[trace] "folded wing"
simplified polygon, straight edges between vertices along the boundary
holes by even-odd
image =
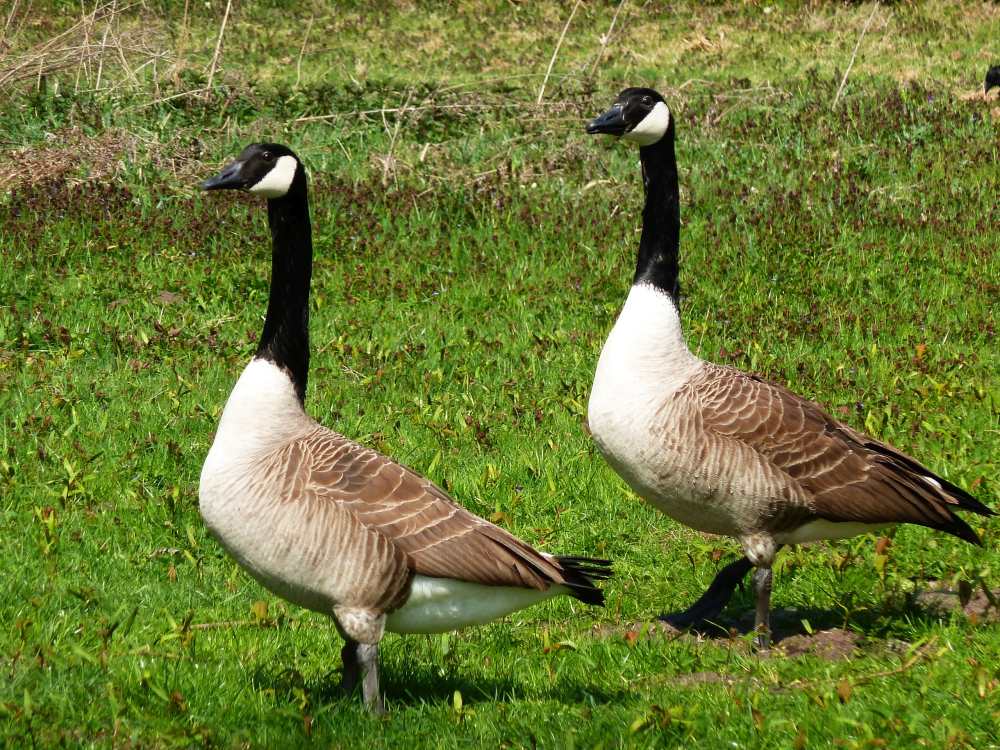
[[[728,368],[708,365],[691,391],[699,397],[704,431],[750,448],[765,470],[778,470],[786,479],[788,485],[776,489],[804,497],[808,516],[834,522],[888,523],[909,522],[944,531],[975,544],[982,544],[976,534],[954,511],[965,510],[988,516],[995,513],[963,490],[927,469],[913,458],[830,417],[818,404],[804,399],[780,385]]]
[[[387,539],[395,549],[404,554],[413,573],[495,586],[509,586],[544,590],[555,583],[568,586],[574,595],[588,602],[601,597],[589,578],[607,577],[605,562],[567,558],[564,562],[541,553],[503,529],[465,510],[433,483],[383,455],[322,427],[289,445],[288,471],[302,482],[298,501],[319,504],[331,504],[355,517],[360,526]]]

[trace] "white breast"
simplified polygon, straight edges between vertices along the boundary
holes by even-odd
[[[717,477],[692,467],[692,446],[679,438],[678,410],[673,403],[673,397],[704,364],[690,352],[684,340],[679,313],[670,296],[649,284],[634,285],[600,355],[588,408],[588,425],[602,455],[639,496],[682,523],[712,533],[733,534],[736,530],[728,487],[716,481]]]
[[[318,592],[306,590],[315,576],[316,560],[307,558],[300,542],[301,530],[308,522],[303,508],[284,504],[268,494],[266,483],[261,482],[259,472],[262,459],[290,441],[313,430],[316,424],[305,414],[288,374],[267,360],[254,359],[244,370],[227,402],[213,443],[202,469],[199,488],[199,510],[208,528],[234,558],[268,588],[303,606],[316,607]]]
[[[227,464],[236,461],[252,459],[286,444],[291,440],[312,430],[316,424],[305,412],[297,397],[294,386],[287,372],[268,360],[255,358],[245,368],[227,400],[209,456],[203,469],[203,476],[210,468],[210,464]]]
[[[568,591],[565,586],[555,585],[544,591],[522,588],[491,586],[456,580],[416,575],[412,583],[411,593],[404,606],[388,615],[385,630],[398,633],[437,633],[450,631],[473,625],[482,625],[511,613]]]
[[[638,470],[662,450],[657,414],[664,402],[683,386],[703,363],[689,351],[683,337],[678,310],[669,295],[650,285],[641,283],[632,287],[621,312],[602,350],[596,370],[588,407],[588,421],[590,429],[601,450],[615,463],[625,464],[625,470]]]

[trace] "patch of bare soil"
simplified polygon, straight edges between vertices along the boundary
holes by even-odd
[[[731,685],[741,681],[731,675],[727,675],[712,671],[704,671],[683,675],[675,676],[672,680],[672,685],[683,687],[695,687],[700,685],[713,684],[722,684]]]
[[[595,624],[592,629],[594,637],[600,639],[610,639],[621,638],[632,644],[640,639],[668,633],[674,635],[680,635],[680,631],[660,621],[638,622],[627,624]]]
[[[864,638],[855,632],[835,627],[821,629],[811,633],[802,632],[801,619],[797,619],[795,628],[782,621],[792,617],[794,613],[783,619],[784,611],[777,611],[773,621],[775,627],[773,632],[774,646],[767,654],[792,658],[808,655],[830,661],[837,661],[849,658],[863,645]],[[712,632],[694,630],[682,631],[660,620],[619,625],[596,625],[593,630],[594,636],[598,638],[622,639],[631,645],[643,640],[660,639],[667,641],[678,639],[694,639],[701,642],[710,640],[720,644],[725,640],[732,648],[749,653],[753,647],[749,638],[745,637],[752,625],[743,622],[731,623],[727,630],[720,626]],[[696,681],[703,679],[690,676]]]
[[[974,587],[964,582],[956,588],[945,582],[935,582],[927,589],[915,595],[914,602],[929,613],[939,616],[947,616],[954,612],[961,612],[973,622],[1000,622],[1000,589],[990,589],[983,586]]]
[[[734,627],[725,630],[721,627],[714,627],[710,630],[680,630],[664,621],[658,619],[650,621],[643,621],[614,625],[603,624],[594,626],[593,633],[595,638],[604,639],[622,639],[631,646],[641,641],[657,639],[667,642],[679,639],[690,639],[700,642],[712,641],[718,643],[728,638],[730,647],[749,652],[751,646],[748,640],[740,630]]]
[[[855,632],[838,628],[832,628],[815,632],[811,634],[799,634],[786,637],[776,644],[774,650],[778,653],[787,657],[797,657],[808,655],[828,661],[838,661],[850,658],[858,648],[863,639]]]

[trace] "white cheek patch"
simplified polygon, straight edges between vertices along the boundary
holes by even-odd
[[[623,135],[623,139],[633,142],[641,146],[647,146],[657,142],[663,137],[670,123],[670,111],[664,102],[658,102],[644,119],[637,124],[635,128]]]
[[[258,182],[249,188],[249,192],[269,198],[283,197],[289,191],[297,169],[297,162],[294,157],[286,155],[280,157],[270,171]]]

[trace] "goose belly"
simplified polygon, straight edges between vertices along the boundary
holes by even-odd
[[[386,630],[398,633],[438,633],[451,631],[468,626],[484,624],[567,591],[566,587],[554,585],[543,591],[525,588],[490,586],[457,580],[417,575],[413,579],[409,597],[403,606],[389,614],[386,623]]]
[[[339,569],[334,556],[335,547],[330,541],[330,524],[324,523],[322,507],[309,508],[300,503],[274,501],[265,497],[245,478],[224,473],[207,476],[203,471],[199,494],[199,510],[208,529],[240,566],[271,592],[299,606],[329,614],[338,602],[343,601],[349,589],[346,571]]]
[[[640,444],[646,435],[637,435],[637,440],[626,444],[597,440],[599,450],[612,468],[621,476],[635,493],[648,503],[680,523],[703,532],[735,536],[740,534],[743,527],[739,505],[733,502],[732,493],[720,483],[711,481],[690,471],[664,448],[656,455],[628,450]]]
[[[736,494],[728,478],[700,464],[693,441],[685,441],[682,427],[671,416],[662,399],[646,397],[638,390],[614,389],[614,394],[602,392],[596,379],[587,416],[589,427],[598,449],[609,464],[641,498],[675,520],[699,531],[727,535],[738,535],[747,522],[750,508],[737,501]]]

